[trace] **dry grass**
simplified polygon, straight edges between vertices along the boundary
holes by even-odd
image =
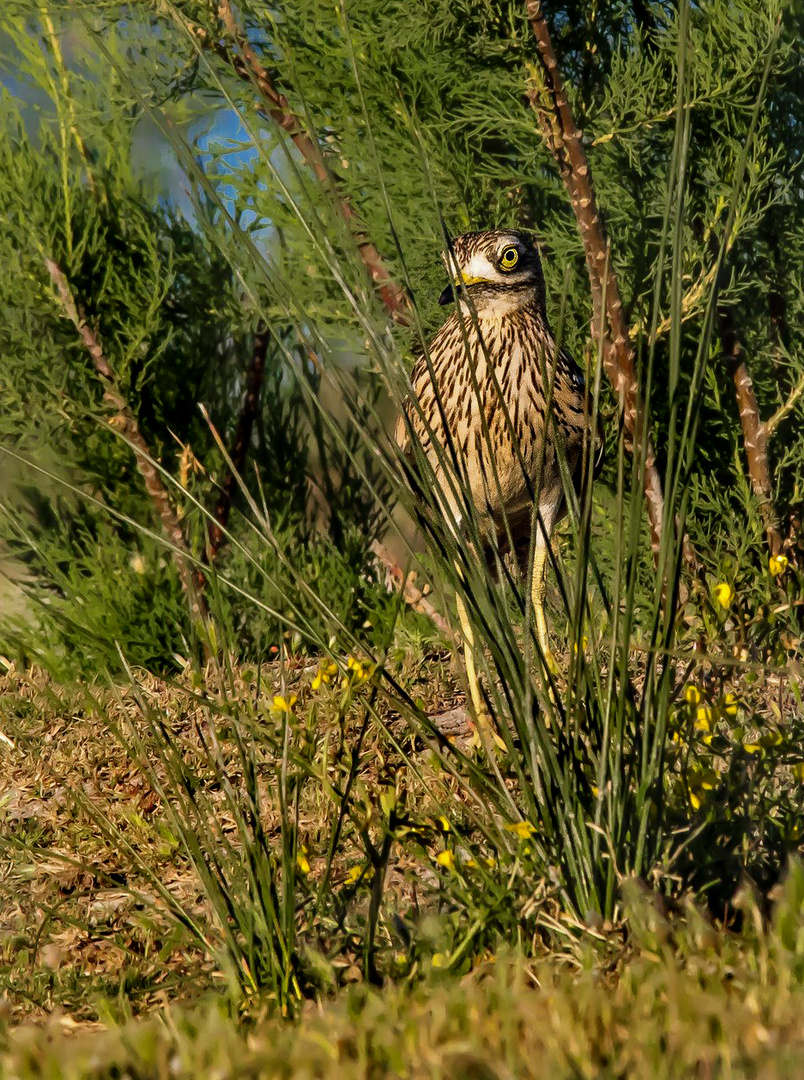
[[[6,670],[0,688],[0,1075],[19,1078],[261,1076],[358,1078],[396,1076],[485,1079],[567,1077],[788,1076],[803,1050],[799,1018],[804,1002],[803,897],[791,894],[775,931],[768,929],[747,893],[743,933],[736,936],[690,910],[671,923],[644,898],[632,897],[628,942],[619,930],[585,939],[567,935],[564,949],[528,947],[531,960],[508,955],[505,944],[475,956],[464,977],[438,971],[439,964],[405,963],[381,994],[365,989],[358,947],[342,935],[332,961],[334,1002],[305,1008],[299,1024],[264,1015],[258,998],[238,1020],[227,1014],[219,966],[160,905],[147,877],[87,811],[90,804],[185,907],[204,921],[210,909],[154,785],[112,732],[127,725],[148,739],[143,707],[150,704],[167,722],[172,742],[204,783],[207,796],[233,834],[221,788],[203,748],[210,715],[224,735],[229,714],[248,724],[261,781],[262,813],[269,834],[279,839],[280,813],[277,789],[282,723],[272,696],[295,694],[300,747],[310,738],[310,761],[328,760],[336,770],[339,744],[348,751],[365,714],[359,693],[343,713],[338,686],[311,690],[315,666],[300,659],[262,669],[244,668],[167,682],[141,672],[130,686],[67,689],[40,671]],[[394,716],[380,707],[380,723],[369,725],[357,762],[358,792],[371,831],[382,790],[402,791],[412,842],[396,845],[383,891],[384,926],[438,913],[444,872],[434,860],[445,844],[436,824],[443,806],[459,821],[463,797],[460,788],[423,744],[412,738],[397,752],[382,725],[394,726]],[[430,714],[461,703],[452,665],[444,654],[418,658],[399,656],[400,676]],[[796,695],[779,675],[738,686],[741,714],[766,730],[795,728]],[[298,830],[311,864],[301,888],[312,893],[323,872],[332,807],[319,783],[301,788]],[[366,864],[358,829],[346,828],[331,877],[342,888],[354,867]],[[710,664],[695,675],[706,699],[717,701],[727,685]],[[225,775],[236,782],[239,763],[231,740],[220,743]],[[371,892],[367,876],[355,909],[362,918]]]

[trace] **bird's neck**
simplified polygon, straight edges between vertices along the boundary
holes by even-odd
[[[503,290],[492,296],[484,298],[484,302],[475,308],[475,313],[479,323],[493,323],[511,319],[524,321],[534,320],[540,323],[544,329],[548,329],[547,318],[543,302],[536,294],[530,295],[514,290]],[[473,315],[467,302],[461,302],[462,314],[464,318],[471,319]]]

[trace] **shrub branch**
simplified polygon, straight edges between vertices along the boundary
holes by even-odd
[[[569,195],[583,242],[593,301],[593,334],[597,337],[602,333],[602,356],[604,368],[618,396],[625,426],[635,455],[645,455],[644,490],[654,556],[658,554],[663,529],[664,506],[661,481],[655,463],[655,454],[644,424],[644,411],[636,373],[634,352],[622,307],[617,280],[610,257],[610,248],[595,200],[591,171],[563,84],[549,29],[540,0],[526,0],[527,13],[536,40],[540,62],[532,68],[532,79],[528,88],[528,98],[537,115],[545,142],[555,159]]]
[[[90,356],[97,376],[104,386],[104,401],[116,411],[110,422],[132,447],[146,491],[153,504],[165,535],[171,546],[174,561],[194,618],[206,619],[208,613],[203,599],[195,587],[190,569],[189,552],[179,518],[171,505],[167,489],[163,483],[147,443],[139,428],[136,418],[122,395],[114,369],[105,354],[96,333],[84,318],[78,307],[65,275],[58,264],[50,258],[45,258],[45,265],[57,291],[63,312],[73,323],[83,344]]]
[[[264,323],[260,323],[255,334],[251,359],[247,373],[245,393],[240,411],[225,478],[220,488],[218,497],[208,529],[208,536],[203,558],[205,564],[212,565],[224,541],[234,495],[238,485],[238,477],[243,475],[248,449],[258,410],[264,375],[270,332]],[[200,568],[195,577],[197,589],[204,590],[206,583],[206,577]]]
[[[767,454],[768,425],[761,421],[756,395],[743,348],[737,332],[732,309],[722,306],[718,312],[718,318],[723,359],[734,382],[750,481],[764,521],[769,548],[772,554],[778,553],[781,545],[772,500],[770,471]]]
[[[337,190],[322,150],[306,129],[302,121],[292,110],[285,95],[277,89],[271,76],[234,17],[229,0],[219,0],[217,7],[220,20],[235,49],[219,40],[204,27],[183,18],[184,26],[202,46],[214,52],[229,64],[240,78],[253,84],[263,100],[266,113],[290,138],[318,179],[332,194],[338,211],[354,236],[360,257],[377,289],[385,307],[395,321],[404,325],[410,321],[410,307],[407,293],[391,278],[380,252],[368,237],[366,227],[346,196]]]

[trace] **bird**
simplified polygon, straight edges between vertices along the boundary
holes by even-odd
[[[469,499],[486,554],[511,551],[526,568],[532,543],[533,555],[530,592],[537,639],[546,662],[554,668],[544,609],[545,571],[553,528],[567,510],[560,455],[564,458],[577,491],[582,491],[584,470],[594,454],[598,468],[602,455],[602,432],[593,430],[590,404],[583,373],[567,349],[558,345],[548,319],[545,281],[537,242],[525,231],[500,229],[467,233],[453,238],[443,256],[450,280],[438,303],[457,305],[411,368],[407,392],[395,429],[395,441],[415,473],[416,442],[429,463],[439,503],[459,544],[467,533],[464,520]],[[490,720],[477,673],[474,633],[461,592],[455,600],[463,639],[467,680],[477,722]]]

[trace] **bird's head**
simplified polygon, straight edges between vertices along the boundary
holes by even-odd
[[[444,258],[451,281],[438,300],[443,306],[456,298],[469,309],[473,308],[480,317],[501,317],[518,309],[535,307],[540,314],[544,315],[545,299],[544,279],[538,250],[532,237],[526,233],[513,230],[497,230],[468,233],[454,238]]]

